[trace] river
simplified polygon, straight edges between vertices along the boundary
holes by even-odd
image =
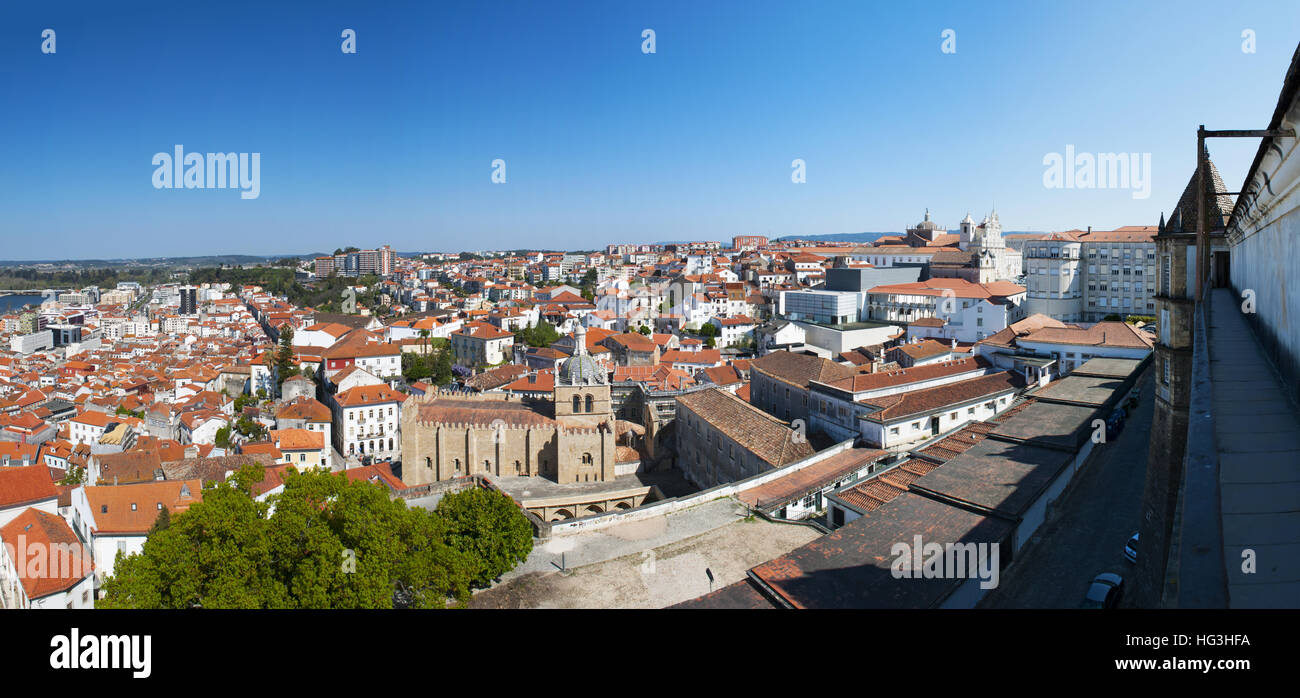
[[[29,304],[34,304],[38,305],[43,302],[44,297],[38,294],[33,295],[29,294],[19,295],[0,296],[0,314],[6,314],[17,311],[23,306]]]

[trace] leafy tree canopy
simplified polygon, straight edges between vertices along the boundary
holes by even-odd
[[[472,584],[479,587],[486,586],[525,560],[532,549],[532,528],[518,506],[508,496],[493,490],[474,488],[446,495],[439,501],[435,512],[446,521],[447,543],[478,564],[472,577]]]
[[[556,327],[543,319],[537,325],[520,329],[515,332],[516,341],[522,342],[531,347],[546,347],[558,340],[560,335]]]
[[[489,500],[484,512],[466,511],[458,495],[450,495],[449,515],[409,508],[378,485],[314,470],[299,474],[292,468],[284,470],[285,489],[266,503],[253,499],[251,487],[265,475],[260,466],[247,466],[227,481],[204,489],[203,500],[155,527],[139,555],[118,554],[114,575],[105,581],[103,608],[439,608],[468,601],[472,580],[504,571],[501,561],[518,555],[521,543],[514,538],[522,525],[531,549],[531,530],[517,506],[511,518]],[[485,539],[469,540],[477,530]]]

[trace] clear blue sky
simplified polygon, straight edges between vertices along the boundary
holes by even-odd
[[[968,210],[978,219],[995,204],[1006,229],[1053,230],[1152,223],[1175,202],[1194,166],[1195,128],[1263,128],[1270,117],[1300,31],[1300,7],[1292,0],[1248,2],[773,2],[492,0],[393,2],[68,3],[8,1],[0,10],[0,240],[0,259],[304,253],[387,243],[402,251],[532,247],[588,249],[611,242],[896,230],[919,219],[925,207],[951,229]],[[178,144],[190,151],[261,152],[260,198],[243,201],[236,190],[154,189],[152,156]],[[1137,201],[1128,190],[1045,189],[1043,157],[1071,145],[1086,152],[1151,152],[1151,198]],[[1255,142],[1211,146],[1230,188],[1237,189],[1254,152]],[[807,183],[791,184],[791,160],[807,162]],[[340,52],[344,28],[357,31],[357,54]],[[56,30],[56,54],[39,51],[44,28]],[[640,52],[645,27],[656,30],[657,53]],[[506,160],[506,184],[490,182],[494,158]],[[944,29],[957,31],[956,54],[940,52]],[[1244,29],[1256,32],[1256,54],[1241,51]]]

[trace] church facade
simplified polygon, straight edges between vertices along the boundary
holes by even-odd
[[[929,259],[930,276],[940,278],[958,278],[974,283],[985,284],[1000,280],[1015,281],[1021,276],[1023,267],[1021,253],[1005,245],[997,212],[993,211],[977,225],[968,213],[960,224],[959,232],[955,235],[946,233],[945,229],[931,220],[927,209],[924,221],[907,229],[905,240],[907,246],[937,248]]]
[[[972,267],[979,269],[979,277],[976,283],[987,283],[998,280],[1016,280],[1022,273],[1022,259],[1020,253],[1007,247],[1002,237],[1002,229],[997,212],[993,211],[977,225],[968,213],[961,222],[958,246],[961,250],[971,252]]]

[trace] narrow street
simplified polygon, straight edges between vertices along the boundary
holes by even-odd
[[[1123,550],[1130,536],[1138,529],[1153,411],[1152,371],[1148,369],[1138,381],[1141,391],[1140,403],[1130,413],[1123,431],[1115,442],[1100,446],[1058,507],[1055,518],[1041,528],[1005,575],[998,588],[990,593],[980,606],[986,608],[1078,608],[1093,576],[1103,572],[1113,572],[1128,580],[1135,566],[1124,558]]]

